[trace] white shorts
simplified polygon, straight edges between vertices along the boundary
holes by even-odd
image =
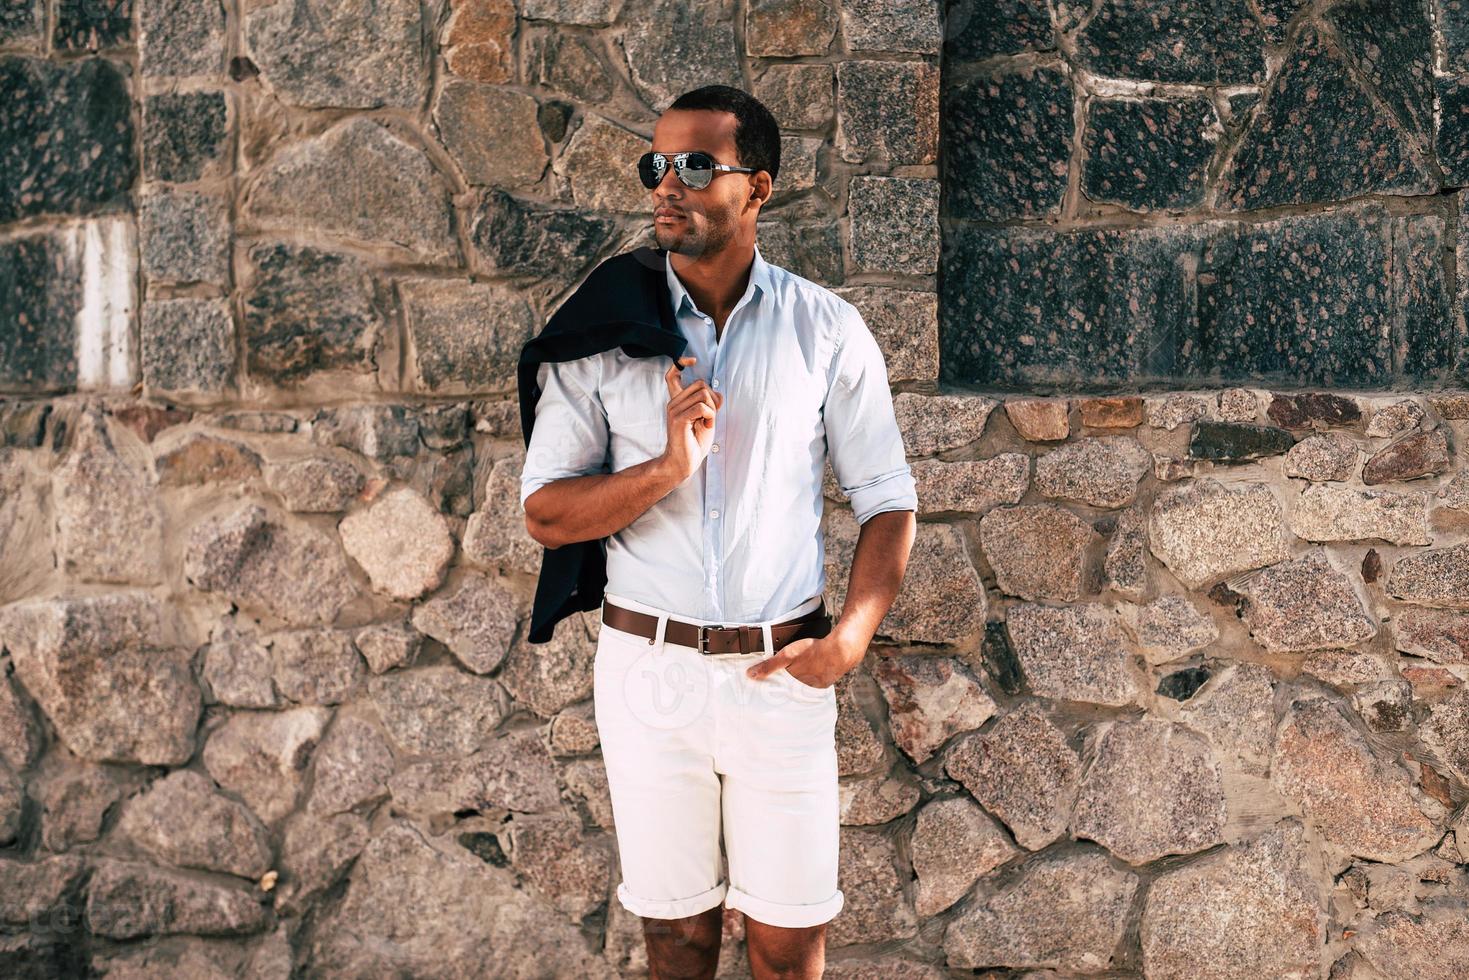
[[[804,684],[783,669],[757,681],[744,672],[770,652],[704,655],[691,646],[662,641],[669,611],[610,593],[603,596],[618,605],[660,616],[655,641],[601,624],[594,664],[594,707],[608,781],[622,874],[616,897],[629,912],[649,918],[682,918],[723,904],[767,925],[802,928],[830,921],[844,905],[838,886],[839,810],[835,725],[838,711],[834,686],[823,689]],[[819,594],[761,625],[788,620],[820,605]],[[725,881],[721,870],[721,837],[730,875]],[[673,613],[674,618],[700,624],[714,622]]]

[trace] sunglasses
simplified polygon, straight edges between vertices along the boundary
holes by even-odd
[[[654,189],[660,185],[667,171],[670,159],[676,176],[688,187],[698,189],[706,188],[719,171],[749,173],[757,172],[755,168],[741,167],[718,163],[707,153],[702,151],[687,151],[669,155],[657,152],[644,153],[637,162],[640,180],[647,189]]]

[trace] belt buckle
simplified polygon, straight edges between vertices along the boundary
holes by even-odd
[[[698,632],[696,642],[696,647],[700,654],[708,655],[709,651],[707,645],[707,630],[712,629],[725,629],[723,625],[706,624],[698,627]]]

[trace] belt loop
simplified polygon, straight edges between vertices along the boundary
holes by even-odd
[[[659,613],[657,626],[655,628],[655,636],[648,641],[653,647],[652,655],[656,656],[663,653],[667,622],[670,616],[666,613]]]
[[[772,633],[771,625],[769,621],[765,621],[760,624],[760,628],[762,632],[763,646],[763,650],[766,658],[773,656],[775,652]]]

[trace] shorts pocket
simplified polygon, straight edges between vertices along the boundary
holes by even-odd
[[[789,683],[801,697],[808,700],[823,701],[833,694],[835,685],[824,688],[815,687],[802,681],[794,675],[786,668],[782,668],[780,672],[787,678]]]

